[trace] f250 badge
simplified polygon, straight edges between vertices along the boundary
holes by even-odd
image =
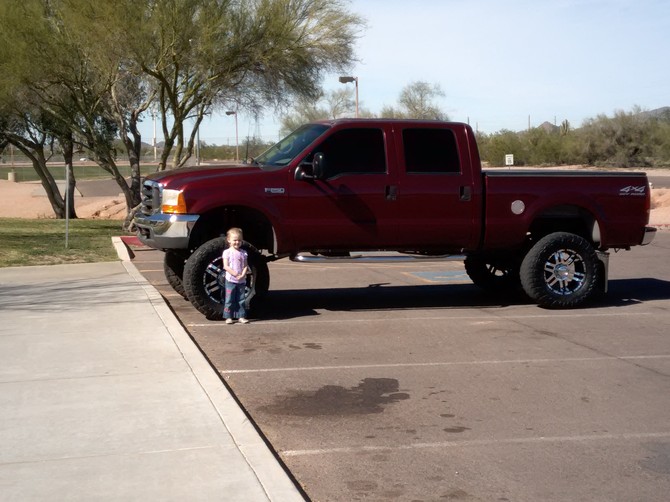
[[[624,187],[619,190],[619,196],[638,196],[645,195],[646,191],[646,185],[638,186],[629,186]]]
[[[266,192],[264,193],[275,194],[284,194],[285,192],[285,188],[266,187],[264,191]]]

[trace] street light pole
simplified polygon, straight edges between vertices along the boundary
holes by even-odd
[[[355,82],[355,117],[358,118],[359,116],[359,108],[358,85],[358,77],[350,76],[339,76],[339,83],[348,83]]]
[[[234,115],[235,119],[236,140],[236,154],[235,161],[239,161],[239,150],[238,129],[238,123],[237,112],[235,111],[225,111],[226,115]]]
[[[155,109],[153,109],[151,113],[152,114],[153,122],[153,146],[154,162],[158,161],[157,160],[157,150],[156,125],[157,113]]]
[[[196,165],[201,165],[200,148],[199,125],[196,131]]]

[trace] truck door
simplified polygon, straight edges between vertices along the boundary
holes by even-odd
[[[326,172],[322,179],[293,179],[290,186],[289,201],[290,226],[296,246],[301,249],[335,250],[340,249],[368,249],[385,246],[388,232],[389,214],[388,200],[391,195],[386,150],[387,124],[376,125],[367,123],[359,125],[347,125],[344,129],[334,130],[312,148],[301,164],[311,162],[315,153],[320,152],[324,155]]]
[[[397,207],[395,211],[397,234],[400,239],[414,239],[418,249],[453,250],[471,247],[479,227],[474,220],[475,214],[474,180],[465,138],[461,141],[452,129],[427,123],[400,124],[396,128],[396,146],[398,154]]]

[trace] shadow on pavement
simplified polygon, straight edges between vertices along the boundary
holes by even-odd
[[[384,311],[388,310],[441,309],[469,307],[488,308],[498,308],[506,306],[528,304],[529,300],[521,293],[498,295],[489,294],[470,284],[452,285],[390,286],[376,284],[363,288],[304,289],[272,291],[254,306],[253,316],[262,319],[286,319],[317,315],[317,310],[340,311]]]
[[[318,310],[341,311],[368,311],[463,308],[467,307],[482,308],[502,308],[517,305],[534,305],[522,292],[510,292],[495,294],[485,292],[471,284],[451,285],[394,286],[373,285],[363,288],[306,289],[270,291],[264,299],[255,306],[253,316],[262,319],[286,319],[316,315]],[[633,279],[610,280],[609,292],[600,300],[583,308],[624,307],[649,301],[670,299],[670,282],[651,278]]]
[[[633,279],[628,279],[610,280],[608,293],[598,306],[613,306],[620,307],[629,305],[632,303],[642,303],[646,301],[663,300],[670,299],[670,282],[652,278],[635,278]]]

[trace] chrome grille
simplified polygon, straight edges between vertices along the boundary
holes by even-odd
[[[145,180],[142,187],[142,194],[141,211],[143,214],[148,216],[160,212],[161,202],[161,188],[160,183],[150,180]]]

